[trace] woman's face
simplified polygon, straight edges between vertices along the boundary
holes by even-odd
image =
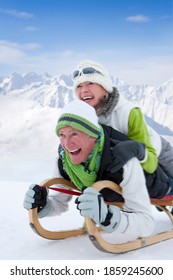
[[[60,143],[61,145],[68,154],[70,157],[71,161],[75,164],[79,164],[86,161],[86,160],[94,147],[95,141],[96,143],[96,139],[80,131],[75,129],[70,126],[66,126],[68,127],[61,128],[59,132]]]
[[[106,91],[103,87],[96,83],[90,82],[86,82],[79,84],[76,89],[76,94],[78,98],[79,99],[87,103],[91,106],[95,108],[96,109],[99,103],[104,99],[105,99],[106,95]]]

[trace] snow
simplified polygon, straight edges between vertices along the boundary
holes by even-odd
[[[28,211],[23,208],[23,201],[25,193],[31,183],[39,183],[44,180],[51,177],[51,173],[46,164],[42,164],[40,171],[40,162],[35,162],[31,169],[30,162],[25,162],[24,164],[26,168],[30,165],[30,169],[27,178],[35,178],[31,181],[26,180],[24,169],[19,161],[17,165],[13,160],[13,165],[14,169],[12,174],[7,175],[6,180],[2,180],[0,176],[1,191],[0,202],[1,208],[0,249],[0,260],[25,260],[29,259],[36,260],[107,260],[171,260],[173,259],[172,255],[173,239],[135,251],[121,254],[112,254],[101,252],[92,244],[87,235],[79,237],[73,237],[63,240],[54,241],[45,239],[33,232],[29,225],[29,220]],[[40,220],[41,224],[46,228],[50,230],[58,230],[78,228],[83,225],[83,220],[75,206],[74,200],[71,200],[69,211],[59,216],[47,218]],[[171,229],[172,226],[168,218],[164,213],[160,212],[153,207],[153,213],[156,219],[156,232]],[[31,175],[35,173],[39,174],[36,182],[36,176]],[[118,242],[111,237],[110,242]],[[12,178],[16,178],[19,179],[20,174],[20,180],[13,181]],[[6,174],[8,173],[6,169]]]

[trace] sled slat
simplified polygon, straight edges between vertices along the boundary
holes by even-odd
[[[158,205],[163,206],[173,206],[173,198],[172,200],[170,199],[166,200],[162,199],[151,199],[151,203],[155,205],[156,205],[160,206]]]

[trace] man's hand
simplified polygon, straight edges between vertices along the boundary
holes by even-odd
[[[80,212],[81,215],[85,217],[90,217],[97,224],[101,226],[105,231],[110,232],[114,231],[118,225],[120,221],[120,210],[118,207],[114,206],[110,206],[105,203],[103,197],[98,191],[91,187],[89,187],[84,189],[83,193],[76,199],[75,203],[77,204],[77,208]]]
[[[38,206],[38,212],[40,212],[45,206],[47,202],[47,189],[44,187],[40,187],[39,185],[33,184],[29,186],[29,188],[25,194],[23,205],[25,209],[29,210],[30,209],[37,208]]]
[[[145,157],[145,144],[134,140],[126,140],[128,141],[123,141],[119,142],[111,149],[112,151],[112,162],[106,169],[106,170],[112,172],[110,173],[114,173],[121,169],[128,161],[134,157],[138,158],[139,161],[142,161]],[[115,140],[110,140],[113,141]]]

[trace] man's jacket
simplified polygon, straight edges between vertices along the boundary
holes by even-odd
[[[123,180],[123,168],[116,172],[112,173],[106,169],[107,167],[113,165],[113,160],[112,156],[111,151],[116,144],[115,140],[122,141],[130,140],[127,136],[116,130],[106,125],[102,125],[105,135],[105,141],[102,156],[100,168],[97,177],[96,181],[103,180],[109,180],[118,184]],[[149,174],[145,172],[144,173],[146,180],[146,184],[150,198],[162,198],[167,192],[169,188],[168,181],[167,177],[159,165],[157,169],[153,174]],[[108,201],[121,201],[124,199],[118,194],[116,194],[112,191],[108,189],[104,189],[102,192],[104,198]],[[59,157],[58,162],[58,168],[61,175],[64,179],[70,180],[68,175],[63,168],[61,157]],[[135,175],[138,176],[138,174]]]

